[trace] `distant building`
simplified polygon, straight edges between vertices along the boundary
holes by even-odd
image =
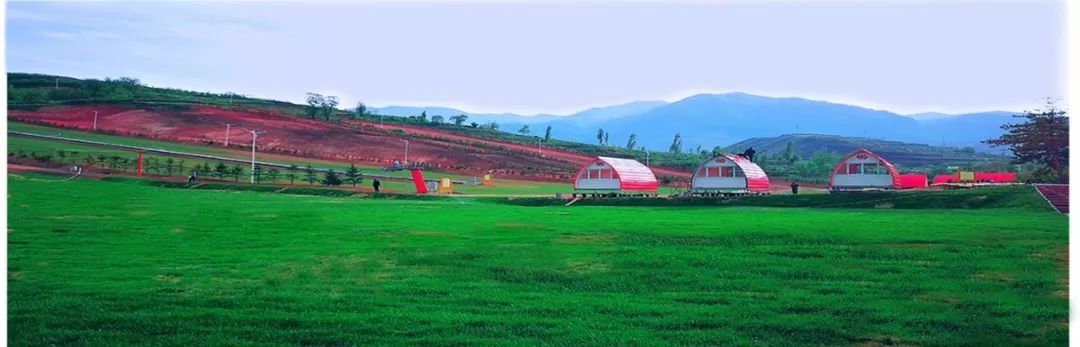
[[[769,179],[766,173],[756,164],[741,156],[732,154],[719,154],[701,163],[692,176],[690,188],[692,193],[769,193]]]
[[[574,191],[579,192],[644,192],[653,193],[657,192],[659,184],[652,170],[635,160],[600,156],[580,169],[574,182]]]
[[[902,189],[900,174],[893,165],[880,156],[866,149],[860,149],[840,159],[834,167],[830,174],[828,186],[831,191],[848,190],[875,189]]]

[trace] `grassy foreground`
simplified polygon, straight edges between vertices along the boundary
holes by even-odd
[[[62,179],[33,175],[9,175],[8,291],[10,345],[85,344],[244,345],[265,344],[368,345],[372,344],[623,345],[705,344],[830,345],[873,344],[998,345],[1067,343],[1067,299],[1065,295],[1067,218],[1038,205],[972,209],[777,208],[767,207],[523,207],[465,199],[425,200],[380,200],[156,188],[134,183]]]

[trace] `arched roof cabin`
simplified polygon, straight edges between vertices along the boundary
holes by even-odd
[[[756,164],[744,157],[732,154],[720,154],[701,163],[693,174],[691,182],[691,190],[696,193],[717,192],[742,192],[765,193],[769,192],[769,179],[765,172]]]
[[[579,191],[633,191],[656,192],[659,186],[658,182],[652,170],[635,160],[600,156],[583,167],[576,176],[574,183],[574,190]]]

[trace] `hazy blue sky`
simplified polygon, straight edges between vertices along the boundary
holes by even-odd
[[[476,112],[567,113],[589,107],[641,100],[674,100],[697,93],[739,91],[772,96],[796,96],[851,103],[905,113],[929,111],[960,112],[997,109],[1020,110],[1037,106],[1041,97],[1064,97],[1065,24],[1063,4],[1057,2],[987,3],[969,2],[936,2],[654,3],[407,3],[222,3],[200,2],[174,3],[35,3],[9,2],[7,10],[7,70],[94,78],[132,76],[152,85],[207,91],[231,92],[300,102],[307,90],[339,96],[350,106],[361,100],[371,105],[450,106]]]

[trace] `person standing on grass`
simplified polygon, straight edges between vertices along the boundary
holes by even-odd
[[[372,185],[374,190],[374,192],[380,192],[380,189],[381,183],[376,177],[373,181]]]

